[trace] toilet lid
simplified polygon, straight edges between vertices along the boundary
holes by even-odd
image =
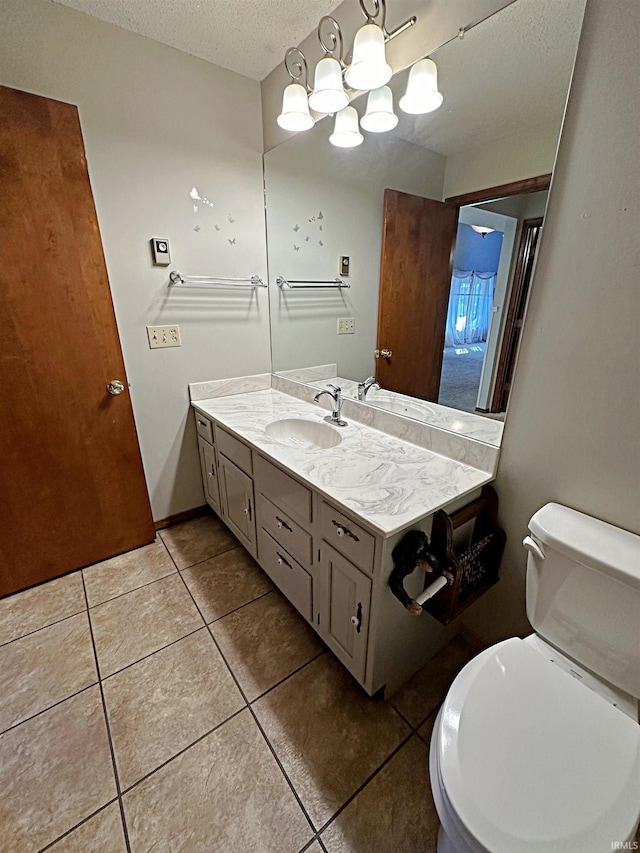
[[[483,846],[494,853],[584,853],[591,850],[613,850],[613,843],[628,840],[640,814],[640,725],[539,654],[517,637],[492,646],[467,665],[455,680],[443,705],[438,745],[441,779],[447,796],[464,825]]]

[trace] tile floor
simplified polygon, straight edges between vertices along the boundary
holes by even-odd
[[[438,826],[428,781],[428,743],[435,712],[454,676],[473,652],[457,639],[388,702],[370,700],[271,583],[258,566],[214,516],[206,516],[163,531],[151,545],[0,601],[0,847],[5,853],[50,850],[54,853],[101,853],[189,851],[236,853],[432,853]]]

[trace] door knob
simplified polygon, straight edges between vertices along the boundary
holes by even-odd
[[[124,392],[125,388],[124,384],[118,380],[113,380],[106,385],[109,394],[116,396]]]
[[[375,357],[378,358],[380,357],[386,359],[391,358],[392,354],[391,350],[385,348],[380,350],[375,350]]]

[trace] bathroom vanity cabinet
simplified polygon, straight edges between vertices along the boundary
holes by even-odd
[[[302,458],[308,467],[283,464],[264,438],[262,420],[274,417],[274,398],[261,398],[267,406],[264,413],[259,412],[260,397],[246,396],[242,417],[252,425],[241,432],[234,408],[242,403],[240,396],[230,398],[231,417],[222,414],[224,406],[212,400],[209,409],[220,408],[220,420],[197,402],[195,414],[204,489],[207,502],[346,668],[370,695],[382,690],[392,693],[445,644],[457,628],[443,626],[428,613],[412,618],[392,594],[387,584],[393,565],[391,551],[408,529],[420,529],[430,533],[434,513],[427,506],[424,514],[391,531],[383,531],[327,493],[309,478],[309,463],[329,481],[332,465],[326,457],[306,453]],[[357,447],[369,447],[372,438],[362,425],[351,424],[342,445],[357,442]],[[425,575],[415,571],[406,582],[408,592],[415,597],[422,590]],[[280,393],[275,403],[299,408],[318,417],[318,411],[299,401],[284,402]],[[343,479],[358,478],[349,455],[340,470]],[[467,488],[463,499],[446,504],[453,509],[478,493]],[[425,452],[408,444],[401,452],[402,458]]]

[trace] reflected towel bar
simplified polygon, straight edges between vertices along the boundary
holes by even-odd
[[[234,287],[243,288],[268,287],[260,277],[255,275],[248,278],[239,278],[204,276],[184,276],[176,271],[171,271],[169,277],[172,285],[179,285],[195,287]]]
[[[288,280],[283,277],[279,276],[276,279],[276,284],[281,288],[287,287],[291,289],[304,289],[339,288],[350,288],[350,284],[337,277],[331,280]]]

